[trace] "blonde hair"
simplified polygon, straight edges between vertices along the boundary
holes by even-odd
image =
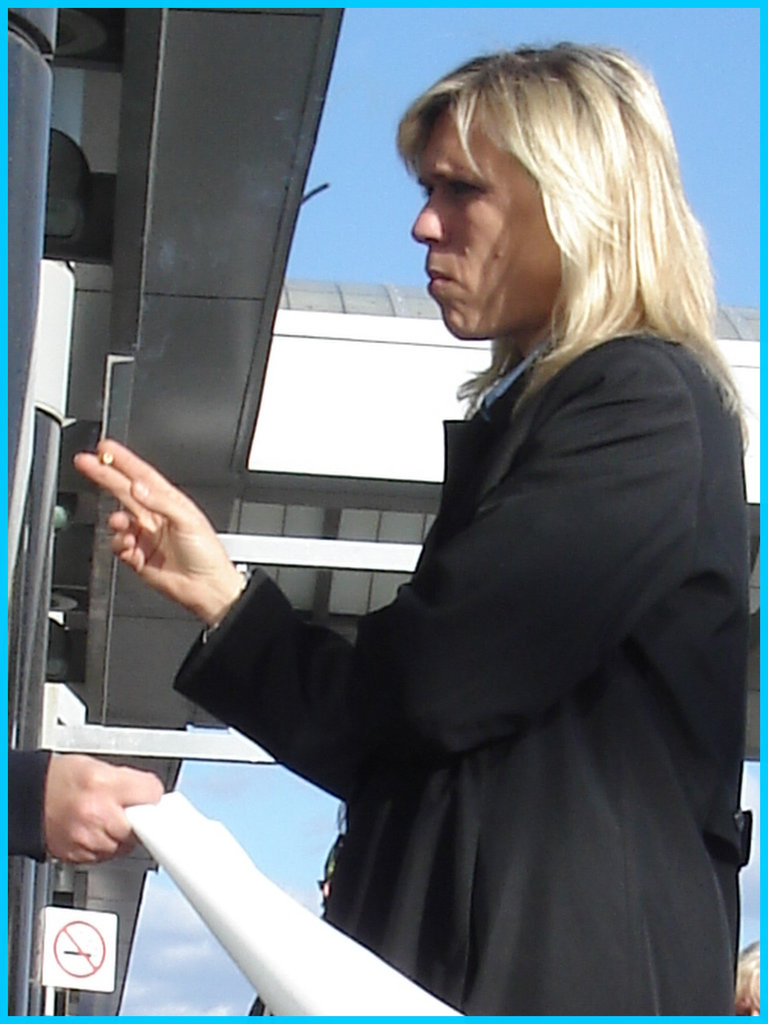
[[[735,998],[735,1010],[737,1015],[759,1015],[760,1011],[760,944],[757,940],[745,948],[741,953],[738,959]]]
[[[512,154],[538,183],[548,224],[561,255],[561,288],[552,313],[549,346],[534,368],[528,390],[534,390],[583,352],[617,336],[642,333],[666,338],[693,350],[719,386],[728,407],[740,413],[740,398],[714,337],[715,300],[713,278],[704,235],[684,196],[673,135],[660,97],[651,77],[619,50],[563,42],[550,48],[525,48],[474,59],[438,81],[411,105],[400,122],[397,141],[400,154],[411,171],[418,174],[420,159],[437,119],[449,109],[470,160],[469,133],[476,124],[501,151]],[[463,386],[459,394],[476,407],[486,390],[519,358],[508,338],[493,340],[491,366]]]

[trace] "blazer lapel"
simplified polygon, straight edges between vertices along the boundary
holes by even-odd
[[[515,405],[525,384],[522,379],[492,406],[489,420],[478,415],[467,421],[445,421],[444,426],[445,460],[445,477],[437,519],[425,542],[419,561],[419,567],[434,550],[467,524],[482,507],[484,499],[508,473],[517,453],[527,437],[536,411],[540,404],[543,392],[539,392],[516,409]]]
[[[520,447],[527,437],[535,414],[546,387],[516,409],[515,405],[524,389],[525,378],[521,378],[491,406],[489,419],[478,414],[468,421],[444,421],[445,473],[438,516],[423,546],[417,569],[428,559],[433,551],[468,523],[482,507],[483,499],[498,485],[508,472]]]
[[[481,507],[484,497],[497,486],[508,473],[517,453],[529,434],[534,416],[541,403],[542,395],[541,390],[512,412],[508,409],[504,411],[507,418],[507,424],[493,444],[490,458],[480,480],[476,491],[475,504],[477,508]]]
[[[440,509],[448,510],[458,503],[462,503],[467,496],[467,490],[477,472],[479,460],[486,454],[493,435],[490,424],[478,417],[465,421],[444,421],[445,470]]]

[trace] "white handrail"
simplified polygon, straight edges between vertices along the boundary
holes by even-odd
[[[309,567],[411,573],[415,569],[421,549],[421,544],[400,542],[366,541],[303,537],[221,533],[219,538],[232,561],[264,565]]]
[[[205,818],[179,793],[166,794],[157,805],[143,805],[126,809],[133,829],[154,858],[162,865],[250,982],[273,1014],[292,1016],[457,1016],[462,1015],[421,988],[364,947],[313,914],[260,873],[223,824]]]

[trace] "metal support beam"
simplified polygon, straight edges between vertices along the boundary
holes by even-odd
[[[360,541],[320,538],[236,534],[222,533],[219,537],[233,562],[269,565],[279,565],[336,569],[352,569],[406,573],[414,571],[421,549],[421,544],[374,541]]]
[[[238,762],[247,763],[274,763],[273,758],[256,744],[232,729],[214,728],[161,729],[124,727],[110,727],[86,723],[86,707],[64,683],[45,683],[41,746],[57,752],[75,752],[102,755],[114,755],[165,758],[169,759]]]

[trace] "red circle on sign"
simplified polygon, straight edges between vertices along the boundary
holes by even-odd
[[[64,925],[56,935],[53,946],[54,958],[64,972],[75,978],[86,978],[95,975],[104,963],[106,952],[106,946],[103,938],[98,930],[87,921],[75,920]]]

